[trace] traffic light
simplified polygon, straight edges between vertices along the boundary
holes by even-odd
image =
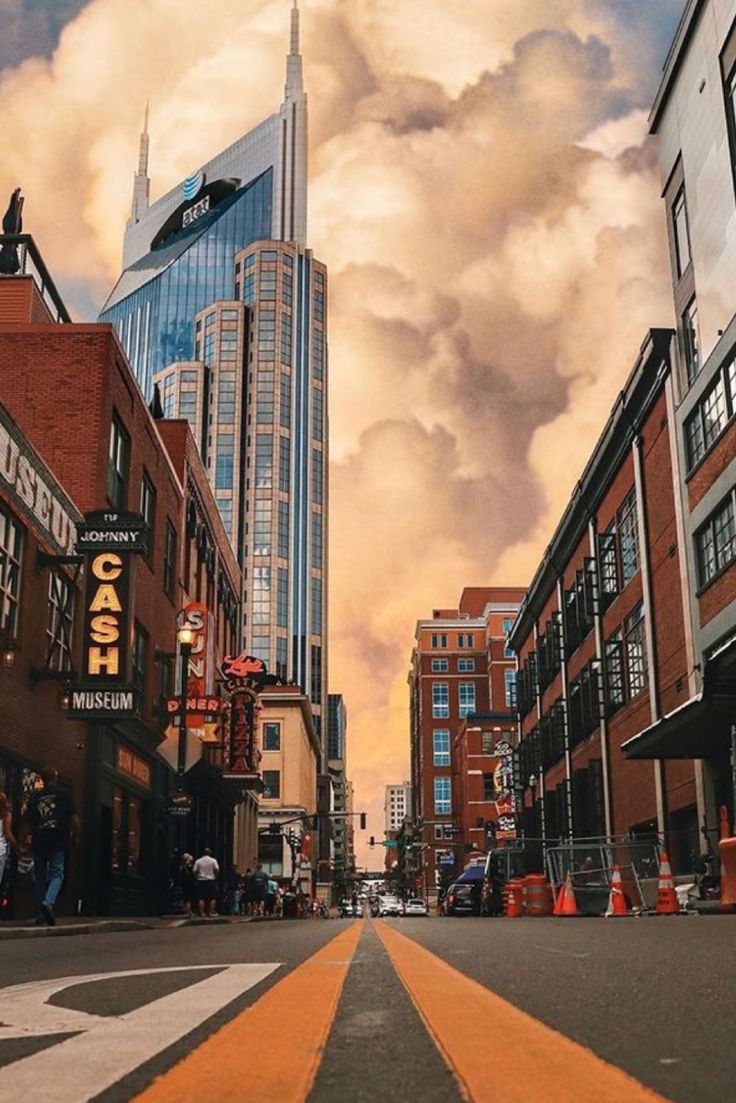
[[[375,847],[375,837],[370,835],[369,840],[369,845],[371,848]]]
[[[367,826],[367,817],[366,813],[360,813],[360,829],[365,830]]]

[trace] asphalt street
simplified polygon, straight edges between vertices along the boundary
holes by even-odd
[[[408,919],[372,921],[287,921],[200,926],[0,943],[0,1101],[47,1103],[164,1103],[197,1101],[204,1090],[220,1103],[246,1099],[271,1103],[332,1103],[391,1100],[454,1103],[462,1099],[575,1103],[719,1103],[732,1097],[736,1073],[733,1020],[736,1003],[736,918],[695,916],[619,920]]]

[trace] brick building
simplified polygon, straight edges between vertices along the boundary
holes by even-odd
[[[185,463],[181,473],[175,467],[110,325],[70,324],[47,274],[30,238],[22,238],[25,275],[0,278],[0,397],[14,426],[54,473],[77,517],[92,510],[131,511],[144,517],[149,533],[147,552],[134,557],[129,632],[130,674],[140,704],[135,715],[124,720],[72,722],[62,710],[58,682],[75,683],[80,655],[81,601],[66,603],[63,615],[69,619],[74,645],[61,670],[47,662],[34,672],[24,689],[25,702],[16,739],[30,767],[39,768],[34,731],[44,731],[45,759],[58,751],[60,771],[72,785],[83,821],[81,873],[73,872],[74,891],[86,913],[143,913],[167,908],[170,865],[175,833],[167,808],[174,775],[160,749],[165,732],[160,700],[172,692],[172,663],[176,655],[176,626],[185,596],[198,593],[221,618],[229,597],[228,638],[235,641],[239,625],[238,578],[213,502],[200,497],[198,505],[220,525],[214,533],[211,520],[204,526],[207,545],[203,574],[183,578],[187,557],[186,522],[195,496],[207,479],[193,453],[184,446]],[[20,647],[14,678],[27,677],[31,664],[38,665],[37,642],[24,651],[53,613],[37,591],[18,614],[18,638],[3,641]],[[223,860],[230,859],[232,834],[221,827],[227,815],[232,819],[232,800],[206,812],[207,830],[218,820],[218,843]],[[188,827],[197,842],[199,833],[196,813]],[[226,629],[220,619],[220,641],[224,645]],[[21,564],[30,583],[32,566]]]
[[[507,695],[514,692],[506,677],[506,667],[513,669],[513,657],[503,658],[503,623],[513,619],[524,590],[491,588],[465,588],[457,610],[436,609],[431,619],[418,621],[409,677],[412,805],[416,876],[423,891],[434,892],[442,874],[458,865],[465,838],[457,843],[459,822],[468,818],[457,802],[465,802],[468,793],[467,770],[462,785],[453,782],[453,760],[467,762],[470,751],[464,735],[470,717],[488,715],[497,701],[505,714]]]
[[[671,330],[651,330],[531,584],[509,638],[519,662],[517,690],[521,737],[516,756],[516,783],[523,796],[522,824],[527,834],[550,842],[562,838],[670,831],[674,861],[687,868],[698,849],[697,783],[692,763],[640,763],[627,760],[620,748],[629,738],[687,700],[689,667],[682,588],[682,546],[676,517],[673,465]]]
[[[678,326],[671,413],[678,466],[676,506],[681,533],[686,607],[685,631],[687,658],[685,705],[672,715],[669,708],[624,747],[630,758],[694,759],[699,793],[699,811],[713,833],[717,831],[719,804],[727,805],[733,822],[736,750],[734,671],[736,656],[736,308],[736,0],[689,0],[668,56],[650,119],[651,134],[656,134],[669,238],[673,297]]]

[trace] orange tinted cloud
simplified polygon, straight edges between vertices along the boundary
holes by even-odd
[[[304,52],[312,122],[310,242],[331,271],[331,690],[345,694],[350,717],[349,758],[359,806],[371,809],[370,832],[381,835],[383,784],[408,776],[408,701],[405,680],[415,622],[437,605],[452,606],[464,585],[527,582],[649,325],[670,323],[662,215],[653,160],[645,138],[645,111],[666,22],[676,16],[681,0],[609,3],[591,0],[304,0]],[[117,273],[143,106],[150,97],[154,194],[160,193],[276,107],[281,97],[288,3],[283,0],[211,0],[192,34],[192,8],[166,0],[93,0],[65,30],[51,59],[32,58],[0,78],[4,141],[0,194],[21,182],[27,197],[26,218],[61,286],[102,298]]]

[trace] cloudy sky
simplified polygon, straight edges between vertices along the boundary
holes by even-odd
[[[345,694],[350,717],[349,760],[359,806],[371,808],[370,831],[380,836],[383,785],[408,774],[407,670],[415,621],[436,606],[453,607],[464,585],[527,583],[649,325],[671,324],[663,214],[646,117],[684,0],[302,0],[304,53],[311,122],[310,240],[331,273],[331,690]],[[20,182],[26,196],[25,219],[77,318],[92,318],[117,274],[141,118],[150,97],[154,198],[276,108],[281,98],[290,0],[0,0],[1,198]]]

